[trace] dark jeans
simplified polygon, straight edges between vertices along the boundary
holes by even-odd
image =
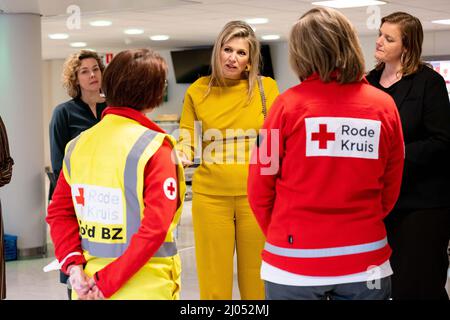
[[[447,280],[447,272],[449,265],[449,259],[447,251],[450,237],[450,209],[440,209],[402,210],[398,209],[391,212],[385,220],[389,244],[393,251],[390,261],[394,273],[392,277],[392,299],[397,300],[404,300],[408,299],[423,300],[429,299],[440,300],[449,300],[445,287]]]
[[[342,300],[387,300],[390,298],[391,290],[391,281],[390,277],[379,279],[379,284],[378,288],[370,285],[372,283],[363,282],[349,283],[332,285],[316,286],[295,286],[283,285],[265,281],[265,290],[266,300]]]
[[[67,284],[68,299],[71,300],[71,296],[72,290],[70,286],[70,284],[68,280],[69,278],[69,276],[64,273],[61,270],[60,273],[60,282],[64,284]]]

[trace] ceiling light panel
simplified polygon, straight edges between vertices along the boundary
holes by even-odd
[[[450,19],[445,19],[443,20],[434,20],[431,22],[437,24],[450,25]]]
[[[87,45],[87,43],[85,42],[73,42],[69,44],[71,45],[69,46],[77,48],[86,47]]]
[[[251,25],[264,24],[268,23],[270,21],[266,18],[252,18],[250,19],[246,19],[245,21],[249,24]]]
[[[333,1],[322,1],[312,2],[313,5],[326,6],[326,7],[337,8],[346,8],[363,7],[377,5],[383,5],[387,3],[385,1],[365,0],[335,0]]]
[[[128,29],[124,30],[124,33],[130,35],[139,35],[144,33],[144,30],[143,29],[131,28],[133,29]]]
[[[97,20],[89,22],[90,25],[96,27],[105,27],[110,26],[112,25],[112,21],[106,20]]]
[[[264,35],[261,37],[263,41],[264,40],[276,40],[280,39],[280,36],[278,35],[273,34],[271,35]]]
[[[149,38],[154,41],[164,41],[169,39],[170,37],[167,35],[152,35],[154,36],[150,36]]]
[[[57,33],[53,34],[49,34],[48,37],[53,40],[61,40],[69,38],[69,35],[65,33]]]

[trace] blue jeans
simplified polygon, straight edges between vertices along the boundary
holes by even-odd
[[[266,300],[342,300],[388,300],[391,295],[391,278],[389,276],[379,280],[379,285],[372,286],[371,283],[363,282],[348,283],[331,285],[317,286],[297,286],[283,285],[265,281],[265,292]]]

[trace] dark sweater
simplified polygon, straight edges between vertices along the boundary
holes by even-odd
[[[49,128],[50,142],[50,149],[52,169],[58,179],[61,170],[66,144],[85,130],[88,129],[100,121],[102,113],[106,107],[106,103],[98,103],[96,107],[96,115],[95,117],[88,105],[79,98],[75,98],[57,106],[54,110]]]
[[[393,88],[383,88],[379,83],[382,71],[372,70],[367,77],[368,81],[376,87],[392,95],[400,114],[405,142],[405,165],[400,196],[396,205],[396,209],[421,209],[450,207],[450,104],[445,82],[442,76],[429,67],[424,66],[412,75],[403,77]]]

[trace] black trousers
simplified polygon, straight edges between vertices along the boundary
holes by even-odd
[[[392,283],[392,298],[396,300],[415,299],[426,300],[430,299],[437,300],[449,300],[448,294],[445,289],[449,259],[447,251],[450,238],[450,208],[441,209],[395,209],[385,219],[389,243],[393,251],[390,261],[394,273],[391,277]]]

